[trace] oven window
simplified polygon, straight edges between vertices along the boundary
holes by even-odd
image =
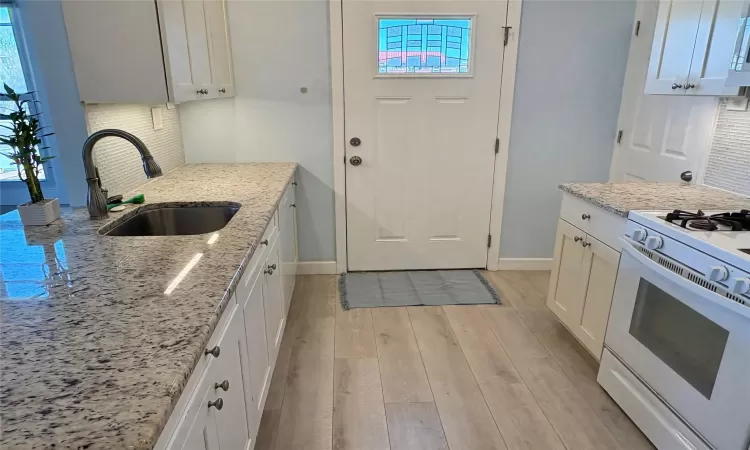
[[[629,332],[642,344],[705,397],[710,399],[728,338],[729,332],[646,280],[641,278],[639,285]]]

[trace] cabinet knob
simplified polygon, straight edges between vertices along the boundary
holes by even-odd
[[[265,270],[264,269],[264,274],[272,275],[274,271],[269,265],[269,268]]]
[[[290,207],[296,208],[296,204],[290,204]]]
[[[196,91],[198,94],[208,94],[208,90],[206,89],[200,89]]]
[[[224,88],[222,88],[218,90],[220,91],[218,92],[222,93],[226,93],[226,89]]]
[[[585,248],[592,245],[591,244],[590,242],[582,241],[582,246]]]
[[[574,242],[576,242],[576,243],[583,240],[583,238],[576,236],[574,238]]]
[[[221,389],[225,391],[228,391],[229,387],[229,383],[228,380],[225,380],[220,383],[215,383],[214,386],[215,389]]]
[[[276,270],[277,267],[275,263],[274,264],[267,266],[270,268],[268,269]]]
[[[209,408],[214,407],[218,410],[221,410],[223,407],[223,399],[218,397],[216,401],[210,401],[208,402],[208,406]]]
[[[269,242],[268,243],[268,239],[266,239],[260,242],[261,245],[265,245],[267,246]]]
[[[297,186],[297,182],[295,181],[291,183],[292,185]]]
[[[592,217],[588,214],[582,214],[581,217],[584,220],[590,219]]]
[[[215,346],[211,349],[205,349],[204,351],[204,355],[211,355],[218,358],[220,355],[220,348],[219,346]]]
[[[683,88],[683,84],[673,83],[671,87],[674,90],[681,88]]]
[[[684,87],[685,90],[687,91],[687,90],[695,88],[695,86],[694,84],[686,83]]]

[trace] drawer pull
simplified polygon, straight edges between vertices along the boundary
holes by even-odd
[[[221,389],[225,391],[228,391],[229,387],[229,383],[228,380],[224,380],[223,382],[219,383],[215,383],[214,388],[217,389]]]
[[[582,214],[581,217],[584,220],[590,219],[592,217],[588,214]]]
[[[210,401],[208,402],[208,406],[209,408],[214,407],[218,410],[221,410],[223,407],[223,403],[224,403],[222,398],[219,398],[215,401]]]
[[[266,239],[262,241],[261,242],[260,244],[262,245],[266,245],[267,246],[269,242],[268,243],[268,239]]]
[[[218,358],[220,355],[220,348],[219,346],[215,346],[211,349],[205,349],[204,351],[204,355],[211,355]]]

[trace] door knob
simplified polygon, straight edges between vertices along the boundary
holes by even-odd
[[[674,90],[681,88],[683,88],[683,84],[673,83],[671,87]]]
[[[693,177],[693,175],[691,171],[685,171],[680,174],[680,176],[681,180],[687,182],[691,182]]]
[[[357,137],[352,137],[350,140],[350,144],[355,147],[359,146],[361,143],[361,139]]]
[[[354,166],[359,166],[362,162],[362,158],[358,156],[352,156],[349,161],[350,161],[350,164]]]
[[[209,355],[209,354],[217,358],[220,356],[220,348],[219,346],[215,346],[211,349],[205,349],[204,351],[204,355]]]

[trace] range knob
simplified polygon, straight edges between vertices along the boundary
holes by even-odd
[[[733,280],[732,289],[731,287],[733,293],[741,295],[748,293],[750,290],[750,278],[742,277],[738,277]]]
[[[634,229],[632,233],[632,239],[638,242],[642,242],[646,240],[647,235],[647,231],[644,229]]]
[[[657,236],[650,236],[646,238],[645,243],[646,248],[650,249],[651,250],[656,250],[662,247],[663,245],[663,240],[661,237]]]
[[[711,281],[717,282],[718,281],[722,281],[726,280],[729,276],[728,269],[724,266],[711,266],[708,273],[707,278]]]

